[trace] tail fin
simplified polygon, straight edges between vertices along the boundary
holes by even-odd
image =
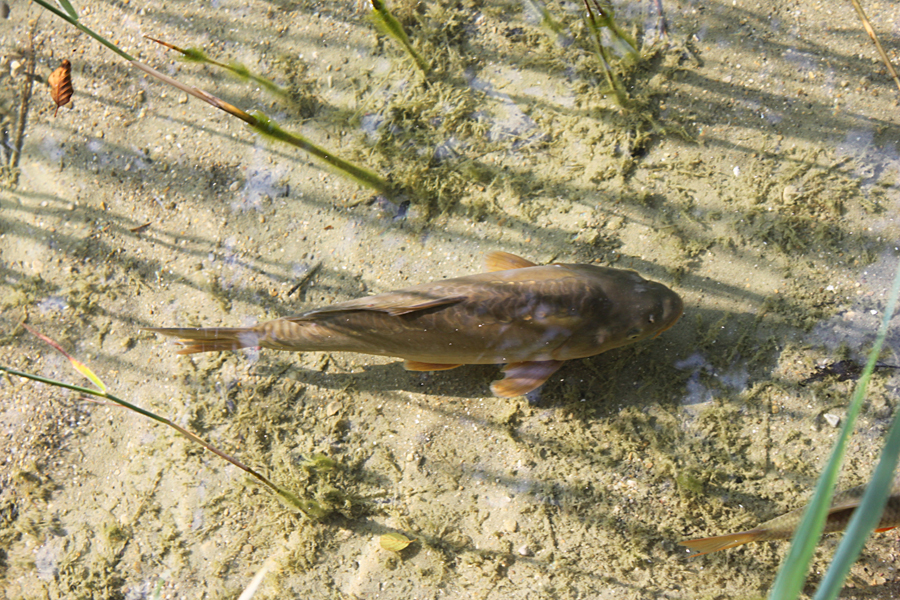
[[[248,347],[256,347],[260,345],[261,335],[255,328],[145,328],[146,331],[151,331],[162,335],[181,338],[176,342],[184,347],[176,352],[183,355],[205,352],[222,351],[232,351]]]
[[[761,537],[764,532],[762,529],[755,529],[732,534],[682,541],[678,544],[695,551],[691,556],[698,556],[734,547],[755,541]]]

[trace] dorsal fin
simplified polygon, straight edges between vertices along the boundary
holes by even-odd
[[[286,318],[292,321],[313,321],[321,317],[343,312],[366,311],[383,312],[395,317],[433,308],[454,304],[465,300],[465,296],[434,297],[424,293],[400,290],[395,292],[360,298],[312,310],[296,316]]]
[[[485,265],[488,272],[492,272],[532,267],[537,266],[536,264],[528,260],[506,252],[500,251],[494,251],[485,256]]]

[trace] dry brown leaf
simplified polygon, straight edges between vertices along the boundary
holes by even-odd
[[[56,116],[59,107],[69,103],[73,94],[73,88],[71,78],[71,63],[65,58],[58,68],[52,72],[48,79],[48,83],[50,87],[51,96],[57,106],[53,116]]]

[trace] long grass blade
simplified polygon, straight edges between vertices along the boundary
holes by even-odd
[[[628,103],[628,96],[623,85],[616,74],[612,71],[611,64],[611,55],[603,43],[602,38],[601,27],[598,23],[590,4],[588,0],[584,0],[586,11],[585,21],[591,34],[597,56],[610,88],[614,95],[618,105],[624,108]]]
[[[541,0],[522,0],[526,11],[533,18],[539,21],[540,25],[548,32],[554,35],[558,43],[562,43],[565,41],[564,28],[562,24],[557,20],[553,16]]]
[[[58,2],[69,16],[73,19],[78,20],[78,15],[71,3],[67,0],[57,0]]]
[[[382,0],[370,0],[373,7],[373,20],[382,32],[396,40],[404,49],[413,60],[422,73],[427,76],[429,72],[429,65],[419,53],[414,48],[401,24],[390,12]]]
[[[128,402],[108,392],[100,379],[83,363],[75,359],[56,342],[23,323],[23,327],[66,356],[78,370],[90,378],[100,389],[92,389],[73,385],[0,365],[0,371],[12,375],[89,395],[102,397],[152,420],[172,428],[199,445],[247,473],[274,492],[281,501],[290,507],[298,510],[311,519],[319,519],[327,515],[327,510],[314,500],[303,499],[286,489],[279,486],[258,472],[217,448],[190,431],[166,418]]]
[[[813,600],[832,600],[837,597],[848,572],[860,553],[865,542],[880,520],[893,486],[894,476],[900,455],[900,413],[896,413],[880,459],[860,504],[855,511],[844,536],[829,567],[825,577],[820,584]]]
[[[93,382],[100,392],[100,395],[105,395],[107,391],[105,384],[100,379],[88,366],[73,357],[56,342],[50,338],[46,336],[24,323],[22,323],[22,327],[55,349],[66,357],[74,368],[91,381]]]
[[[227,70],[242,80],[248,80],[258,84],[270,92],[283,97],[287,96],[287,91],[283,88],[267,78],[254,74],[245,66],[239,63],[233,62],[229,64],[221,62],[207,56],[205,52],[198,48],[182,48],[164,41],[145,35],[144,37],[170,49],[180,53],[186,61],[191,62],[210,64],[219,68]]]
[[[879,461],[859,506],[855,511],[842,541],[816,594],[815,600],[832,600],[836,598],[849,570],[861,551],[866,540],[881,518],[889,496],[894,486],[895,474],[900,457],[900,413],[896,413]],[[885,311],[885,319],[889,320],[893,314],[900,285],[900,264],[898,264],[897,275],[889,304]],[[861,381],[860,386],[868,383]]]
[[[847,445],[864,399],[867,386],[879,357],[900,292],[900,265],[898,265],[886,308],[876,339],[847,411],[845,423],[834,446],[829,460],[817,484],[815,493],[793,538],[790,550],[780,569],[769,595],[770,599],[780,600],[797,598],[806,579],[809,564],[824,527],[824,522]]]
[[[262,134],[292,145],[303,150],[328,164],[342,175],[346,176],[363,185],[386,195],[392,194],[393,190],[389,182],[373,172],[349,162],[314,144],[303,137],[283,130],[262,113],[256,111],[253,115],[199,88],[184,84],[136,60],[114,44],[80,23],[74,18],[43,0],[33,0],[37,4],[78,28],[129,61],[131,65],[158,79],[242,120]]]
[[[65,3],[72,9],[72,13],[64,12],[55,7],[44,0],[32,0],[37,4],[43,8],[51,12],[82,31],[102,44],[126,60],[132,61],[135,59],[116,45],[87,27],[80,23],[74,10],[68,2]]]

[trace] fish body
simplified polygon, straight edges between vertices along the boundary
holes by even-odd
[[[662,284],[646,280],[633,271],[578,264],[537,265],[514,255],[498,252],[487,256],[489,272],[439,281],[344,302],[246,328],[153,328],[156,333],[182,338],[180,354],[257,347],[288,351],[352,352],[404,358],[408,370],[445,370],[465,364],[506,364],[506,378],[491,385],[496,396],[518,396],[539,387],[567,360],[587,357],[655,335],[673,325],[684,311],[680,297]]]
[[[775,518],[750,530],[724,535],[683,541],[678,543],[696,552],[691,556],[697,556],[757,541],[791,539],[803,516],[806,506]],[[859,486],[835,494],[827,514],[823,533],[833,533],[845,530],[855,509],[859,506],[867,486]],[[875,531],[885,531],[900,526],[900,479],[896,479],[894,483],[880,520]]]

